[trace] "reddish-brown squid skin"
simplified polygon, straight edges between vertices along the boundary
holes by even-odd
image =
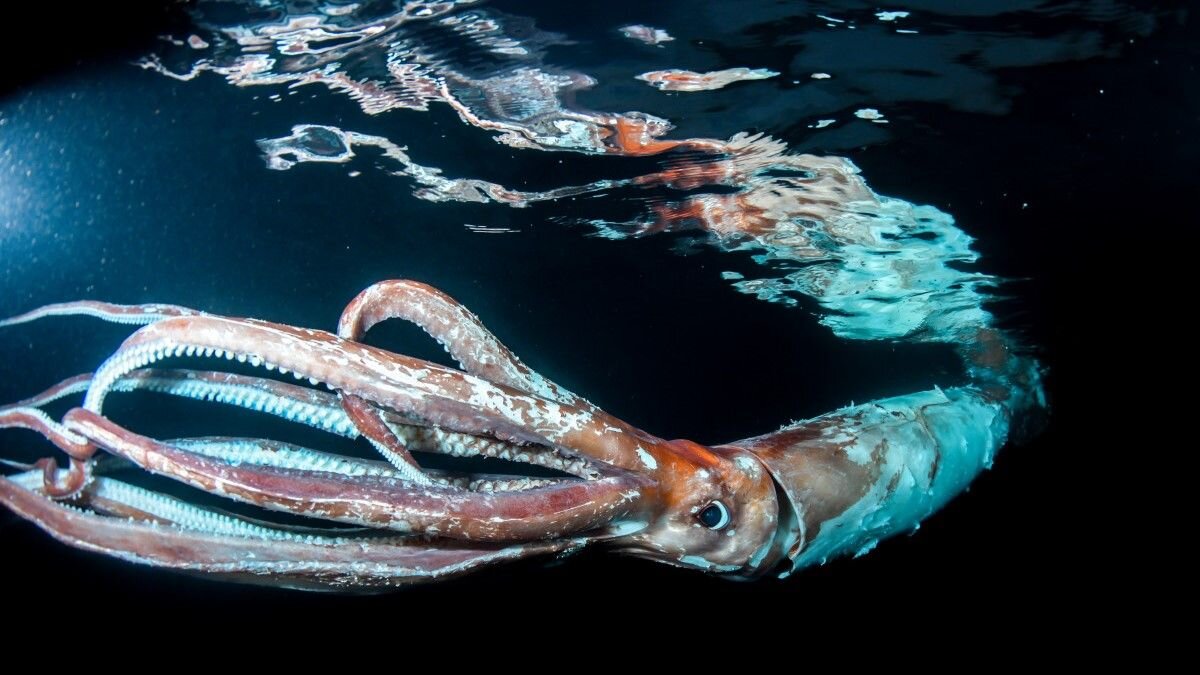
[[[115,518],[63,507],[5,478],[0,478],[0,503],[68,545],[138,563],[225,578],[230,580],[308,590],[365,590],[426,582],[467,573],[481,566],[539,555],[552,554],[583,545],[585,539],[565,539],[510,545],[387,540],[357,541],[318,546],[301,542],[273,541],[199,533],[167,527],[147,527],[148,518],[125,519],[136,514],[124,509]],[[75,503],[101,511],[112,511],[85,491]]]
[[[400,413],[463,432],[491,434],[560,445],[618,468],[647,474],[653,487],[642,502],[644,514],[628,513],[627,520],[649,520],[648,534],[635,545],[653,548],[661,555],[701,555],[716,567],[742,567],[738,557],[750,558],[744,548],[758,549],[773,535],[776,516],[773,488],[765,471],[755,471],[756,497],[746,503],[738,492],[747,481],[744,469],[695,444],[684,441],[667,442],[633,428],[607,414],[579,411],[450,369],[339,338],[328,333],[257,321],[208,316],[168,319],[139,330],[124,343],[118,355],[158,341],[236,350],[328,383],[338,391],[347,392]],[[721,501],[731,508],[744,503],[750,510],[738,521],[746,523],[743,536],[733,538],[696,527],[696,513],[711,501]],[[698,548],[702,554],[683,553],[696,538],[714,542]],[[473,387],[487,387],[492,394],[473,399]],[[336,368],[320,366],[323,357],[333,356]],[[576,415],[575,426],[560,423],[564,416]],[[536,525],[522,531],[528,534],[546,526]],[[518,412],[517,417],[501,415],[501,411]],[[466,536],[483,536],[477,530]]]
[[[518,492],[483,495],[437,486],[422,486],[392,478],[295,471],[271,467],[237,466],[184,451],[129,431],[91,411],[77,408],[67,413],[65,421],[74,431],[93,439],[95,443],[153,473],[169,476],[198,488],[262,507],[359,525],[479,541],[521,541],[551,538],[594,528],[620,518],[637,509],[645,496],[641,491],[650,482],[633,475],[622,475]]]
[[[69,456],[69,471],[61,480],[56,471],[57,467],[52,459],[45,458],[36,463],[45,474],[44,493],[56,498],[67,497],[76,493],[85,486],[90,477],[88,461],[97,451],[96,446],[85,438],[81,438],[49,420],[40,410],[23,404],[33,401],[27,400],[14,405],[0,408],[0,428],[22,428],[38,432]],[[59,386],[69,386],[74,383],[69,380]]]
[[[373,587],[430,579],[494,562],[597,543],[631,555],[737,577],[761,577],[789,557],[797,567],[872,545],[874,541],[916,523],[958,492],[985,465],[1006,434],[1008,419],[1037,375],[986,333],[967,361],[983,386],[921,392],[847,408],[756,438],[710,448],[687,440],[666,441],[626,424],[530,370],[452,298],[420,283],[397,281],[378,284],[350,304],[338,335],[261,321],[188,313],[141,327],[91,378],[85,403],[55,423],[37,407],[68,392],[79,392],[86,378],[73,378],[19,404],[0,408],[0,426],[34,429],[61,446],[72,459],[71,471],[59,471],[47,460],[18,482],[0,478],[0,501],[69,544],[146,563],[292,586]],[[338,424],[375,428],[385,445],[401,447],[393,425],[438,429],[586,458],[585,479],[558,480],[508,491],[482,492],[446,485],[425,485],[389,474],[341,473],[297,464],[244,462],[141,436],[101,416],[104,395],[121,387],[180,382],[235,387],[330,411],[341,397],[353,414]],[[414,533],[400,543],[305,544],[226,536],[224,525],[190,530],[146,505],[163,499],[106,497],[94,490],[110,478],[91,475],[91,457],[99,448],[201,489],[264,507],[391,532]],[[357,341],[370,326],[391,317],[420,324],[464,364],[465,372],[386,351]],[[137,371],[161,358],[199,353],[269,365],[330,386],[332,394],[253,377],[191,371]],[[130,308],[88,303],[85,312],[126,316]],[[95,509],[95,514],[74,512],[45,495]]]
[[[606,463],[645,474],[653,480],[654,497],[646,499],[640,513],[630,513],[627,520],[647,522],[645,532],[613,545],[628,551],[642,551],[660,558],[688,558],[719,569],[737,568],[744,576],[754,576],[771,567],[777,558],[761,553],[774,538],[779,505],[769,474],[746,453],[735,453],[741,463],[688,440],[665,441],[625,424],[554,383],[543,379],[521,362],[457,302],[432,287],[407,281],[388,281],[371,286],[350,303],[339,325],[339,334],[359,339],[374,324],[391,317],[412,320],[448,347],[451,354],[472,373],[486,376],[489,380],[527,391],[533,390],[589,413],[595,422],[588,427],[595,439],[586,434],[572,437],[565,445]],[[741,524],[739,536],[730,537],[728,532],[713,532],[698,525],[696,514],[712,501],[720,501],[735,511],[732,519]],[[451,340],[447,333],[452,325],[467,334]],[[753,476],[747,476],[746,467],[752,467]]]
[[[656,455],[659,464],[652,473],[660,488],[658,511],[645,529],[613,544],[623,552],[672,564],[751,579],[769,572],[783,555],[774,544],[781,526],[788,526],[780,508],[786,508],[777,497],[775,484],[765,466],[750,454],[738,448],[711,448],[683,439],[666,442]],[[729,511],[729,526],[716,530],[703,526],[697,515],[714,501],[723,504]]]
[[[373,442],[379,444],[395,455],[397,460],[419,471],[417,462],[411,454],[387,424],[383,412],[372,406],[364,399],[351,395],[342,395],[342,407],[353,422],[358,431]]]
[[[252,355],[291,371],[324,382],[337,391],[357,396],[389,409],[451,430],[491,435],[510,440],[562,446],[620,468],[635,469],[642,465],[636,450],[643,443],[648,451],[659,440],[605,413],[578,409],[436,364],[393,353],[324,332],[255,320],[210,316],[171,318],[142,328],[127,339],[115,357],[140,348],[181,344],[224,349]]]
[[[416,324],[441,344],[466,372],[493,382],[538,395],[551,400],[598,412],[592,404],[537,373],[522,362],[482,324],[478,317],[448,295],[429,285],[409,280],[389,280],[374,284],[363,291],[348,304],[339,321],[338,336],[359,342],[373,326],[390,319],[400,319]]]
[[[92,378],[87,407],[71,410],[60,427],[20,411],[11,411],[6,426],[27,426],[57,440],[71,453],[76,470],[99,448],[192,486],[263,507],[366,526],[426,534],[440,540],[503,544],[544,541],[565,542],[579,533],[596,532],[613,548],[675,564],[749,576],[760,574],[778,556],[768,547],[775,537],[779,503],[768,472],[746,452],[710,449],[689,441],[667,441],[633,428],[528,368],[457,302],[431,287],[407,280],[375,284],[348,306],[339,329],[343,336],[267,322],[192,313],[160,320],[136,331]],[[118,426],[100,414],[104,390],[119,377],[134,382],[146,380],[140,372],[124,373],[144,362],[147,354],[178,353],[181,346],[239,355],[324,382],[340,396],[360,433],[372,426],[377,439],[390,431],[380,412],[454,431],[562,448],[595,461],[598,477],[510,493],[476,494],[439,486],[421,486],[395,478],[344,475],[224,462],[150,439]],[[137,527],[98,521],[90,539],[78,527],[81,520],[17,495],[19,489],[4,485],[4,500],[68,543],[105,551],[155,563],[219,572],[224,546],[199,533],[173,534],[175,559],[165,554],[163,541]],[[468,373],[377,349],[357,341],[372,325],[390,317],[413,321],[443,343]],[[305,402],[330,405],[330,395],[269,380],[188,372],[177,379],[251,388]],[[698,524],[697,513],[716,501],[728,507],[734,527],[718,532]],[[161,522],[136,507],[104,501],[105,511],[150,522]],[[85,380],[74,378],[27,402],[36,403]],[[62,474],[46,461],[46,486],[56,486]],[[89,476],[72,471],[69,482],[77,493]],[[125,316],[125,308],[86,306],[87,310]],[[471,553],[480,560],[515,556],[485,551]],[[280,574],[278,583],[295,584],[293,576]],[[233,548],[245,552],[261,544],[238,544]]]

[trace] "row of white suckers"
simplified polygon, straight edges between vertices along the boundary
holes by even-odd
[[[181,529],[219,535],[323,545],[339,545],[350,541],[345,538],[306,534],[254,524],[233,516],[207,510],[168,496],[109,478],[97,477],[89,489],[90,496],[122,504],[169,522],[171,526]],[[29,490],[37,490],[43,486],[43,474],[41,469],[6,477]],[[57,506],[86,514],[92,511],[56,501]],[[143,521],[133,521],[150,527],[163,526],[155,521]]]
[[[381,464],[357,462],[353,459],[314,451],[304,448],[282,444],[275,444],[269,448],[264,448],[259,441],[252,440],[179,439],[170,442],[171,445],[197,454],[222,460],[234,466],[242,464],[306,471],[332,473],[353,477],[362,476],[393,478],[402,478],[399,472]],[[504,478],[468,479],[464,477],[432,477],[434,482],[441,485],[457,487],[480,492],[515,491],[552,484],[558,481],[522,477],[510,479]]]
[[[195,399],[215,401],[274,415],[350,438],[356,438],[360,433],[340,406],[326,406],[298,401],[243,385],[224,385],[197,379],[162,383],[149,389]],[[585,478],[594,472],[585,460],[566,458],[556,452],[519,447],[500,441],[433,428],[389,425],[402,442],[413,445],[415,440],[419,449],[433,447],[445,454],[457,457],[482,456],[543,466]],[[116,384],[124,375],[169,357],[193,356],[224,358],[288,375],[289,370],[264,361],[260,357],[217,348],[191,345],[156,346],[147,345],[132,350],[115,360],[109,359],[96,373],[84,404],[86,408],[97,412],[107,392],[111,390],[130,390],[138,388],[131,383],[127,386]],[[323,383],[311,376],[308,381],[315,386]],[[292,372],[295,379],[304,380],[304,374]]]

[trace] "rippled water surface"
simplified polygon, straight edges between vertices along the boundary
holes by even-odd
[[[1181,219],[1163,196],[1196,187],[1194,21],[1187,5],[1029,0],[787,3],[201,2],[112,15],[106,31],[88,15],[65,24],[63,53],[11,68],[0,109],[0,317],[70,298],[165,302],[331,330],[347,300],[376,280],[407,277],[442,288],[471,308],[531,366],[633,424],[665,437],[716,443],[754,435],[849,404],[961,383],[966,378],[952,346],[995,326],[1046,367],[1049,408],[1038,434],[1005,448],[993,469],[914,536],[885,543],[874,553],[777,580],[742,586],[591,551],[554,567],[521,565],[410,593],[425,602],[444,594],[679,591],[763,597],[805,594],[824,603],[871,598],[870,588],[938,587],[961,574],[998,575],[1072,536],[1029,532],[1029,522],[1059,523],[1071,511],[1058,487],[1070,474],[1062,443],[1079,412],[1070,354],[1081,335],[1069,327],[1090,253],[1108,235]],[[103,591],[150,605],[175,596],[203,604],[251,594],[280,603],[314,602],[280,592],[232,587],[135,567],[66,549],[5,513],[0,517],[7,561],[23,578],[53,581],[56,594]],[[7,328],[0,338],[0,401],[15,400],[102,362],[128,331],[78,318]],[[222,416],[191,401],[114,400],[114,416],[152,434],[260,433],[259,420]],[[445,360],[439,348],[414,330],[385,326],[371,340],[419,357]],[[3,456],[30,461],[49,451],[32,433],[4,432]],[[78,568],[107,580],[100,590],[66,572]]]

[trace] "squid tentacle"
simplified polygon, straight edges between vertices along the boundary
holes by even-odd
[[[359,434],[352,421],[345,415],[333,394],[281,381],[216,371],[207,371],[167,369],[141,369],[127,374],[113,384],[114,391],[130,391],[141,390],[224,404],[271,415],[347,438],[356,438]]]
[[[401,319],[415,324],[436,340],[467,373],[554,401],[594,412],[598,410],[593,404],[543,376],[526,365],[483,324],[475,314],[445,293],[426,284],[409,280],[389,280],[374,284],[363,291],[347,305],[339,321],[338,336],[358,341],[374,326],[389,319]]]
[[[43,458],[34,464],[42,471],[43,481],[42,489],[49,497],[57,499],[65,499],[75,497],[92,480],[91,461],[70,458],[68,470],[64,473],[59,471],[56,463],[51,458]]]
[[[8,409],[21,407],[38,408],[68,396],[86,392],[91,382],[92,373],[84,373],[79,375],[66,379],[38,394],[6,406],[0,406],[0,411]]]
[[[0,428],[20,428],[38,432],[69,456],[69,471],[60,478],[57,467],[52,459],[39,460],[38,464],[45,478],[43,489],[47,495],[57,498],[64,498],[77,494],[90,480],[90,459],[98,449],[90,440],[57,422],[42,410],[27,403],[65,396],[65,391],[78,386],[77,378],[72,378],[67,386],[55,387],[50,394],[44,394],[13,405],[0,407]]]
[[[425,473],[399,438],[384,420],[382,411],[375,408],[362,398],[351,395],[342,395],[343,409],[359,431],[400,473],[404,478],[420,485],[428,485],[433,482]]]
[[[444,294],[431,287],[410,280],[378,283],[378,295],[392,300],[376,302],[361,295],[344,311],[342,326],[348,333],[360,336],[389,311],[398,318],[410,318],[444,343],[467,368],[482,367],[481,372],[497,378],[500,385],[516,389],[543,403],[554,403],[563,407],[524,405],[491,391],[486,394],[508,413],[494,420],[496,429],[480,428],[471,411],[455,414],[446,409],[435,415],[448,423],[444,426],[464,425],[463,431],[492,435],[495,430],[508,440],[523,442],[545,442],[546,438],[524,432],[522,420],[515,423],[510,419],[515,408],[549,408],[541,423],[550,433],[572,434],[572,451],[624,468],[638,469],[656,461],[662,441],[622,422],[529,369],[487,330],[472,313]],[[303,330],[250,320],[224,318],[176,305],[123,305],[91,301],[78,301],[44,306],[0,323],[1,327],[51,316],[85,315],[122,323],[154,325],[164,323],[213,320],[288,329],[303,336],[295,339],[330,335],[321,331]],[[226,356],[301,377],[303,363],[286,365],[262,358],[249,348],[238,352],[210,346],[181,344],[170,353],[180,356]],[[123,375],[166,355],[152,352],[129,355],[118,351],[105,365],[112,366],[124,355],[133,359],[123,364]],[[463,334],[472,338],[455,342],[449,335],[435,326],[431,317],[461,322]],[[112,382],[96,387],[93,381],[85,405],[98,406]],[[464,345],[473,342],[484,345],[484,357],[472,357]],[[390,356],[442,370],[439,366],[380,351]],[[484,361],[493,361],[504,366],[486,370]],[[537,390],[566,401],[577,403],[564,403],[537,394]],[[345,359],[330,355],[333,362]]]
[[[158,567],[222,576],[235,580],[312,590],[387,588],[451,577],[493,564],[534,556],[567,553],[580,547],[588,541],[581,537],[516,545],[416,540],[411,538],[346,536],[340,537],[304,536],[192,507],[171,498],[105,478],[96,478],[74,506],[51,500],[38,491],[38,472],[0,478],[0,503],[60,540],[76,547]],[[96,511],[115,513],[116,518]]]
[[[402,478],[400,473],[391,463],[356,458],[314,450],[278,441],[254,438],[200,437],[174,439],[164,442],[168,445],[194,453],[218,459],[234,465],[244,464],[311,471],[320,471],[350,476],[381,476],[387,478]],[[528,478],[519,476],[486,474],[463,474],[431,469],[426,471],[433,482],[444,487],[453,487],[473,491],[516,491],[561,483],[576,479],[558,478]]]
[[[176,305],[150,304],[126,305],[86,300],[46,305],[0,322],[0,328],[30,322],[44,318],[58,316],[88,316],[114,323],[133,325],[147,325],[167,318],[183,316],[199,316],[206,313]],[[351,423],[357,426],[361,423],[365,426],[359,429],[383,455],[395,464],[409,479],[421,484],[429,484],[429,479],[422,474],[419,466],[404,447],[396,440],[387,438],[386,431],[379,432],[382,422],[372,422],[370,412],[360,406],[350,416]],[[45,393],[54,397],[43,399],[36,406],[77,391],[78,383],[63,383],[62,390]]]
[[[56,421],[39,408],[27,406],[7,406],[0,409],[0,428],[18,428],[32,430],[42,435],[74,459],[86,460],[94,454],[95,449],[89,440]]]
[[[147,391],[224,404],[273,415],[347,438],[358,438],[358,430],[344,412],[335,394],[275,380],[210,371],[143,369],[125,375],[113,384],[114,392]],[[417,425],[386,412],[383,417],[390,431],[409,447],[422,451],[460,457],[488,457],[540,466],[585,478],[595,478],[598,474],[595,465],[584,458],[574,457],[552,447],[537,445],[518,445],[488,438]],[[33,406],[40,405],[86,390],[91,381],[91,374],[82,374],[63,381],[35,396],[0,409],[0,427],[27,428],[40,432],[61,446],[74,441],[77,445],[71,452],[83,456],[87,442]]]
[[[483,494],[436,486],[417,486],[409,481],[370,475],[355,476],[329,472],[234,463],[196,453],[131,432],[95,413],[78,407],[65,415],[64,424],[110,453],[122,457],[151,472],[172,478],[203,490],[262,507],[352,524],[455,538],[490,541],[521,541],[555,537],[595,529],[640,510],[652,484],[641,476],[610,468],[604,477],[590,481],[572,481],[520,492]]]
[[[287,371],[345,394],[356,395],[415,421],[466,433],[491,436],[510,441],[554,445],[621,468],[639,469],[662,441],[604,413],[594,413],[544,399],[455,370],[341,338],[322,331],[296,328],[262,321],[205,315],[166,319],[139,329],[97,370],[83,407],[99,413],[106,395],[123,375],[169,357],[196,354],[242,360]]]
[[[169,317],[201,315],[205,312],[181,306],[165,304],[138,304],[128,305],[85,300],[45,305],[25,313],[0,321],[0,328],[26,323],[49,317],[85,315],[114,323],[133,325],[146,325]]]

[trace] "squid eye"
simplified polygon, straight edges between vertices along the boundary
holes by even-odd
[[[719,501],[713,501],[704,509],[699,513],[699,519],[703,525],[713,530],[719,530],[725,527],[729,524],[731,518],[727,507]]]

